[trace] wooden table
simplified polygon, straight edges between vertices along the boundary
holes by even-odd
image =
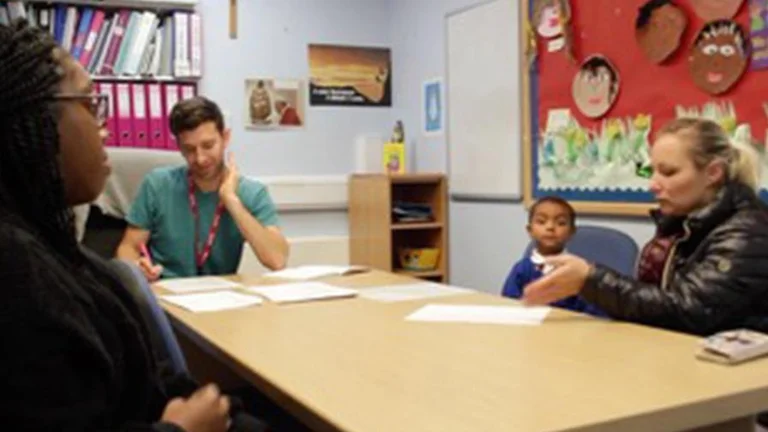
[[[426,303],[513,304],[508,300],[480,293],[420,301],[381,303],[361,298],[278,306],[270,304],[243,310],[195,314],[164,304],[187,347],[203,352],[280,403],[313,429],[325,431],[440,431],[587,431],[656,432],[694,429],[731,432],[751,430],[751,415],[768,408],[768,359],[731,367],[694,360],[698,338],[629,324],[598,320],[556,310],[539,327],[407,322],[403,318]],[[374,272],[327,281],[340,285],[358,287],[411,281],[401,276]],[[258,284],[266,281],[252,278],[243,282]]]

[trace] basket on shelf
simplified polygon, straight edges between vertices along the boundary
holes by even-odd
[[[440,248],[407,248],[403,247],[398,250],[399,258],[401,267],[406,270],[417,271],[427,271],[434,270],[437,266],[440,252]]]

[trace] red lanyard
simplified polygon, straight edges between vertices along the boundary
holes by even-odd
[[[204,245],[201,250],[199,241],[200,223],[199,208],[195,193],[195,185],[191,175],[188,179],[189,188],[188,188],[190,208],[195,221],[195,257],[198,275],[202,274],[202,269],[204,264],[210,256],[211,250],[217,234],[224,208],[223,204],[220,201],[217,205],[212,223]]]

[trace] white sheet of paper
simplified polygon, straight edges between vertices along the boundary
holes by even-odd
[[[566,108],[559,108],[557,109],[550,109],[547,114],[546,131],[549,132],[556,132],[566,128],[570,125],[572,117],[570,110]]]
[[[178,306],[193,312],[210,312],[244,308],[261,304],[263,300],[256,296],[243,294],[231,291],[218,291],[214,292],[160,296],[161,300]]]
[[[332,276],[340,276],[350,272],[363,271],[363,267],[350,266],[316,265],[309,265],[289,268],[282,270],[266,273],[263,275],[264,277],[285,279],[294,280],[307,280],[321,277]]]
[[[559,37],[561,38],[554,39],[548,42],[547,44],[548,52],[552,53],[553,52],[559,51],[563,49],[565,45],[565,40],[563,37]]]
[[[305,282],[301,283],[293,283],[277,285],[250,287],[246,291],[261,295],[274,302],[281,303],[299,302],[328,299],[353,297],[357,295],[358,291],[353,289],[337,287],[321,282]]]
[[[398,285],[383,286],[361,289],[360,292],[360,297],[381,302],[392,302],[418,300],[427,298],[440,297],[471,293],[473,290],[445,285],[436,283],[424,282],[426,283],[418,283]]]
[[[463,305],[441,304],[429,304],[417,310],[405,319],[410,321],[480,323],[514,325],[526,325],[533,326],[540,325],[550,311],[549,307],[500,306],[486,305]]]
[[[242,285],[219,277],[206,276],[202,277],[182,278],[161,280],[158,285],[176,294],[210,291],[241,288]]]

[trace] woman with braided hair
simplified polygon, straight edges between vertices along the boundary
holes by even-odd
[[[158,366],[136,303],[103,261],[81,249],[75,239],[71,206],[91,202],[100,194],[110,170],[103,144],[108,100],[93,92],[93,84],[83,68],[42,31],[20,22],[0,27],[0,297],[0,325],[4,330],[0,339],[0,382],[7,396],[0,408],[0,431],[102,431],[211,432],[260,430],[262,424],[240,412],[214,385],[201,388],[186,375],[173,375]]]

